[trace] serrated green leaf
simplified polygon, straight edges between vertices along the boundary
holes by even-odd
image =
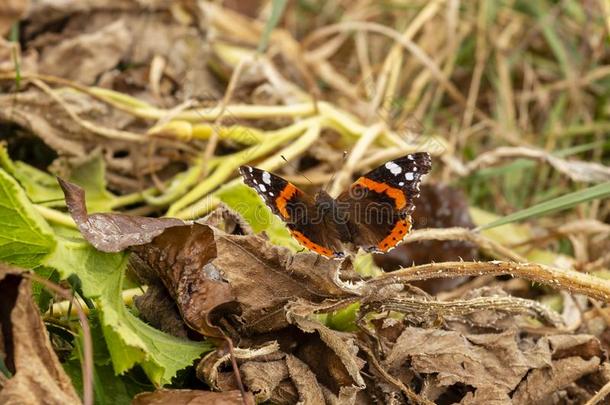
[[[52,230],[40,214],[36,211],[19,185],[6,171],[0,168],[0,261],[9,263],[27,268],[33,268],[39,265],[44,258],[55,249],[56,243]]]
[[[204,342],[195,342],[174,337],[153,328],[143,322],[130,313],[123,303],[121,295],[124,273],[127,262],[127,255],[120,253],[111,254],[100,252],[83,240],[70,240],[58,237],[58,247],[54,254],[47,259],[46,265],[56,268],[64,279],[73,272],[80,278],[84,294],[89,298],[94,299],[100,311],[103,331],[107,346],[116,372],[123,373],[139,363],[151,381],[156,385],[168,384],[178,371],[190,365],[203,353],[214,349],[211,344]]]
[[[610,194],[610,182],[600,184],[553,199],[503,217],[486,225],[481,226],[479,229],[483,230],[519,221],[530,218],[535,217],[570,208],[581,203],[596,199],[607,198]]]

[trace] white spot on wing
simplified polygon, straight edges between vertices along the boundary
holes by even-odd
[[[266,192],[266,189],[265,185],[261,184],[260,183],[259,188],[261,192]]]
[[[269,195],[273,197],[274,195],[274,193],[273,192],[269,192]]]
[[[413,155],[408,155],[407,158],[409,160],[414,160],[414,159]]]
[[[248,167],[249,172],[252,173],[253,172],[253,168],[252,167]]]
[[[263,182],[266,184],[270,185],[271,183],[271,178],[270,173],[266,172],[263,172],[262,177]]]
[[[414,174],[411,172],[409,172],[405,174],[405,176],[406,180],[411,181],[415,180],[414,179]]]
[[[400,181],[402,182],[399,182],[399,186],[404,186],[404,182]]]
[[[394,162],[392,161],[390,161],[386,163],[385,166],[392,174],[396,176],[402,172],[402,168]]]

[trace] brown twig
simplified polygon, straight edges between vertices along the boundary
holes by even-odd
[[[496,261],[488,262],[455,262],[433,263],[401,269],[395,272],[387,273],[366,282],[368,287],[377,289],[383,286],[396,283],[403,283],[434,278],[448,278],[483,275],[509,275],[523,278],[550,286],[557,289],[564,289],[573,293],[579,293],[606,302],[610,302],[610,282],[587,274],[583,274],[572,270],[567,270],[534,263],[519,263]]]
[[[381,301],[366,303],[361,310],[365,312],[369,311],[382,312],[388,310],[415,315],[422,314],[428,316],[454,317],[467,315],[484,310],[491,310],[514,314],[525,314],[535,316],[554,326],[558,326],[563,323],[559,315],[537,301],[509,296],[488,296],[469,299],[444,302],[436,300],[410,296],[412,297],[385,298]]]
[[[224,336],[224,340],[225,340],[228,347],[229,353],[234,375],[239,389],[242,397],[242,401],[244,405],[249,405],[246,399],[246,393],[241,377],[234,351],[234,347],[231,338],[227,336]]]

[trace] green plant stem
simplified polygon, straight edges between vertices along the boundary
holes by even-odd
[[[65,226],[71,228],[76,229],[77,227],[73,219],[68,215],[57,210],[40,205],[34,205],[38,212],[48,221],[56,224]]]
[[[264,161],[257,165],[260,169],[271,171],[283,166],[286,163],[282,156],[287,160],[291,160],[305,151],[318,139],[321,129],[322,120],[317,119],[310,122],[306,131],[301,137],[286,147]],[[203,215],[215,208],[221,201],[217,196],[231,187],[233,187],[241,182],[241,178],[237,178],[222,186],[210,195],[201,199],[191,206],[182,208],[181,210],[172,214],[172,216],[183,219],[195,218]]]

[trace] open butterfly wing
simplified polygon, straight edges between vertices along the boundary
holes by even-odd
[[[281,177],[265,171],[249,166],[240,166],[240,172],[244,179],[245,184],[251,187],[261,196],[268,207],[285,222],[293,237],[304,247],[326,257],[339,257],[343,256],[342,247],[335,227],[319,211],[312,197]]]
[[[386,252],[400,243],[411,229],[411,213],[414,208],[414,199],[419,196],[419,186],[422,176],[428,173],[431,168],[431,159],[428,153],[423,152],[412,154],[390,161],[362,176],[358,179],[344,192],[337,199],[339,205],[348,218],[348,226],[354,243],[365,250],[371,252]]]

